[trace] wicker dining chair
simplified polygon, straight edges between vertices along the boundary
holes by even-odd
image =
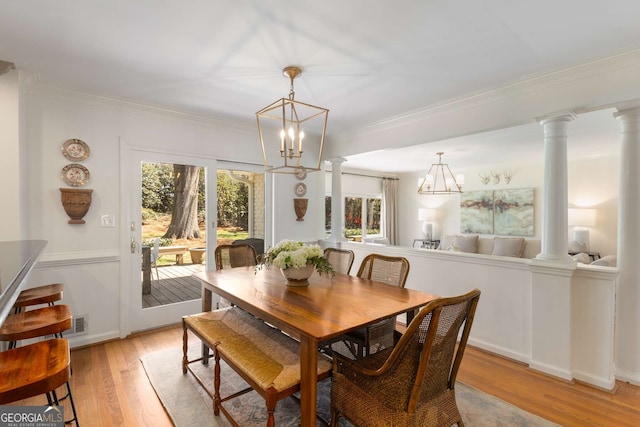
[[[253,266],[257,265],[257,255],[255,249],[250,244],[227,244],[223,245],[218,245],[215,250],[214,254],[216,270],[221,270],[225,268],[231,268],[247,266]],[[217,307],[219,308],[228,307],[232,305],[226,298],[221,297]]]
[[[348,419],[357,427],[398,425],[407,426],[449,426],[453,424],[464,425],[456,404],[454,388],[457,374],[466,346],[480,294],[476,289],[464,295],[434,300],[421,309],[394,347],[377,352],[363,359],[353,360],[339,354],[334,354],[331,393],[331,427],[337,427],[340,416]],[[462,327],[463,331],[458,345],[457,338]]]
[[[351,250],[331,248],[326,248],[324,251],[324,256],[334,268],[335,272],[348,275],[354,261],[354,252]]]
[[[251,245],[245,244],[239,244],[233,245],[230,244],[226,245],[218,245],[215,250],[214,254],[215,258],[216,270],[220,270],[224,268],[232,268],[244,266],[255,266],[257,263],[257,255],[255,250]]]
[[[369,254],[363,260],[358,271],[357,276],[379,282],[385,283],[393,286],[404,287],[408,276],[410,265],[408,260],[403,257],[393,257],[377,254]],[[350,349],[353,354],[358,357],[364,357],[368,355],[374,347],[377,349],[392,347],[394,343],[395,317],[379,321],[367,327],[350,332],[343,336],[343,339]]]

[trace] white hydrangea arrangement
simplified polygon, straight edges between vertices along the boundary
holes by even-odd
[[[320,274],[333,274],[334,270],[330,263],[324,257],[323,252],[319,245],[314,244],[306,245],[301,242],[290,240],[283,240],[274,246],[269,248],[263,256],[262,261],[259,267],[265,266],[268,268],[272,266],[278,268],[284,269],[291,268],[302,268],[309,264],[314,265],[315,270]]]

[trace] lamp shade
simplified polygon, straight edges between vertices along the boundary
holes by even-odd
[[[573,208],[568,210],[568,225],[582,227],[595,227],[596,223],[596,209],[587,209]]]
[[[421,221],[431,221],[434,219],[435,215],[435,209],[423,208],[419,208],[418,211],[418,220]]]

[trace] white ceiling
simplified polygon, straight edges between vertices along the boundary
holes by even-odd
[[[328,135],[358,128],[424,108],[613,55],[640,49],[640,3],[636,0],[540,0],[533,2],[506,0],[396,0],[392,2],[361,1],[209,0],[158,1],[154,0],[55,0],[0,0],[0,60],[15,62],[26,83],[50,86],[184,112],[255,124],[255,111],[288,94],[288,82],[280,72],[285,65],[301,65],[305,71],[295,84],[296,99],[330,109]],[[482,153],[491,153],[490,161],[500,162],[499,155],[517,153],[517,157],[541,154],[541,130],[534,124],[407,149],[349,156],[349,166],[392,172],[416,170],[435,160],[434,152],[466,153],[468,158],[478,160]],[[601,149],[603,139],[619,138],[610,110],[602,114],[584,115],[571,126],[573,134],[593,135],[581,141],[581,153]]]
[[[419,171],[424,172],[434,163],[438,162],[437,151],[443,152],[442,163],[448,163],[452,169],[498,165],[510,165],[513,170],[520,164],[543,163],[544,136],[542,126],[536,122],[524,125],[429,143],[399,148],[393,148],[349,156],[344,168],[358,169],[392,173],[412,172]],[[613,117],[614,109],[605,109],[581,114],[569,125],[568,146],[568,157],[572,159],[586,158],[618,154],[620,145],[620,129]]]

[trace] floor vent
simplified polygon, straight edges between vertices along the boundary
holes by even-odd
[[[88,329],[88,315],[85,314],[83,315],[73,317],[72,326],[64,335],[77,335],[86,334]]]
[[[88,316],[87,314],[75,317],[73,317],[72,321],[72,325],[70,329],[63,331],[63,336],[65,338],[78,335],[87,334],[88,324],[87,320]],[[52,333],[41,338],[44,340],[55,338],[55,337]]]

